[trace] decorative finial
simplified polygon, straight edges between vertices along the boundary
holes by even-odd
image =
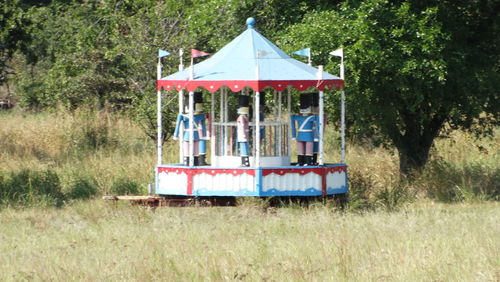
[[[253,17],[251,17],[247,19],[246,22],[248,29],[254,29],[254,28],[256,21]]]

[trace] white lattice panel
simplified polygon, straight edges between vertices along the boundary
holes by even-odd
[[[281,176],[273,173],[263,177],[263,192],[268,191],[272,189],[276,189],[278,191],[305,191],[309,189],[315,189],[321,191],[322,187],[322,181],[321,176],[312,172],[304,175],[297,173],[291,173],[285,174]]]
[[[238,175],[221,173],[212,175],[205,173],[194,175],[193,180],[193,194],[196,194],[196,191],[201,191],[205,192],[210,191],[228,191],[237,192],[241,191],[250,192],[255,192],[255,177],[247,173],[243,173]]]
[[[346,173],[344,172],[334,172],[332,173],[328,173],[326,177],[326,180],[327,188],[333,189],[346,187],[347,183],[346,182]]]
[[[185,173],[179,173],[170,172],[172,173],[163,172],[158,173],[158,192],[168,194],[174,194],[185,195],[187,192],[187,186],[188,178]]]

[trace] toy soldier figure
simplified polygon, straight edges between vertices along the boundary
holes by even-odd
[[[265,114],[266,101],[265,98],[265,92],[262,92],[260,95],[260,105],[259,120],[260,122],[264,122],[266,117]],[[265,156],[266,154],[266,134],[265,136],[266,131],[265,126],[260,126],[260,140],[261,144],[263,147],[263,152]]]
[[[204,133],[204,138],[200,140],[199,157],[199,164],[200,166],[204,166],[209,165],[206,161],[206,151],[207,141],[210,137],[211,131],[210,133],[211,123],[210,115],[209,113],[205,113],[205,124],[207,125],[205,129],[203,129]]]
[[[206,162],[206,145],[208,136],[207,133],[207,125],[206,127],[207,114],[203,113],[203,97],[201,92],[195,92],[194,95],[195,111],[195,115],[201,115],[204,117],[198,117],[198,120],[204,120],[201,124],[203,135],[204,136],[200,136],[199,145],[199,155],[197,160],[195,156],[195,162],[194,162],[196,166],[204,166],[208,165]],[[197,119],[195,117],[195,122]]]
[[[249,96],[243,95],[239,95],[239,107],[237,111],[239,115],[237,119],[237,145],[241,158],[242,165],[240,166],[248,167],[250,166],[249,159],[249,116],[248,118],[249,110]]]
[[[202,92],[194,92],[194,98],[195,108],[193,117],[194,123],[193,129],[190,128],[189,106],[185,107],[185,114],[179,114],[177,119],[176,126],[173,138],[176,140],[178,140],[181,123],[184,128],[183,145],[184,159],[183,161],[185,165],[189,165],[189,143],[190,131],[193,131],[193,155],[194,159],[193,162],[195,166],[199,164],[199,141],[204,138],[206,133],[205,116],[202,112],[203,112],[203,104],[199,102],[202,101]]]
[[[297,140],[297,152],[298,158],[297,165],[302,166],[313,165],[313,145],[314,141],[319,141],[319,130],[318,116],[311,114],[311,105],[312,103],[311,94],[303,93],[300,97],[300,115],[292,115],[291,117],[292,127],[291,125],[292,140]]]

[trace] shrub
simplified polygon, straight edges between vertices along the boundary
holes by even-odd
[[[105,112],[92,112],[82,111],[77,113],[77,121],[74,125],[73,133],[73,139],[76,144],[78,149],[85,151],[94,151],[103,148],[112,148],[117,145],[117,141],[112,137],[110,119],[109,114]]]
[[[348,201],[348,207],[352,210],[369,209],[372,205],[370,201],[370,193],[373,189],[374,185],[372,178],[368,175],[364,175],[358,171],[354,170],[350,170],[348,177],[349,184]]]
[[[388,211],[396,211],[406,203],[415,197],[410,192],[409,188],[402,183],[398,184],[393,187],[387,187],[376,193],[375,198],[376,203],[378,207]]]
[[[2,184],[0,186],[1,190],[0,195],[4,204],[19,205],[31,206],[34,205],[40,205],[44,206],[49,205],[61,206],[65,198],[61,190],[61,186],[59,178],[57,174],[51,170],[41,171],[35,171],[24,169],[18,172],[11,172],[9,177],[2,176],[1,180]]]
[[[427,167],[423,174],[418,181],[417,185],[421,186],[421,189],[425,190],[428,196],[431,198],[446,202],[466,201],[475,200],[500,200],[500,190],[498,184],[500,181],[500,169],[496,167],[492,167],[476,163],[455,165],[445,161],[439,161],[432,161]]]
[[[127,179],[123,179],[121,178],[116,181],[113,184],[111,188],[111,192],[115,195],[125,195],[140,194],[141,190],[139,184],[133,181]]]
[[[71,199],[89,199],[97,195],[98,194],[98,190],[97,185],[94,179],[90,178],[82,178],[78,177],[70,188],[68,193],[68,197]]]

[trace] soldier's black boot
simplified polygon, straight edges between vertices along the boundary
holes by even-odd
[[[311,156],[305,155],[303,158],[303,166],[309,166],[310,164],[310,163],[309,159],[313,157]]]
[[[307,164],[310,166],[314,166],[316,165],[314,161],[314,156],[309,156],[305,157],[307,158]]]
[[[199,156],[194,156],[193,165],[195,166],[199,166]]]
[[[199,166],[204,166],[209,165],[206,162],[206,155],[202,154],[204,155],[199,155],[199,162],[198,160]]]
[[[241,156],[242,165],[240,166],[245,167],[249,167],[250,165],[249,161],[249,157],[247,156],[243,156],[242,158]]]
[[[315,153],[313,155],[313,165],[317,166],[318,164],[317,159],[318,155],[319,154]]]
[[[183,162],[183,163],[185,166],[189,166],[189,157],[184,157]]]
[[[304,163],[304,156],[302,155],[298,155],[297,158],[297,162],[296,166],[302,166]]]

